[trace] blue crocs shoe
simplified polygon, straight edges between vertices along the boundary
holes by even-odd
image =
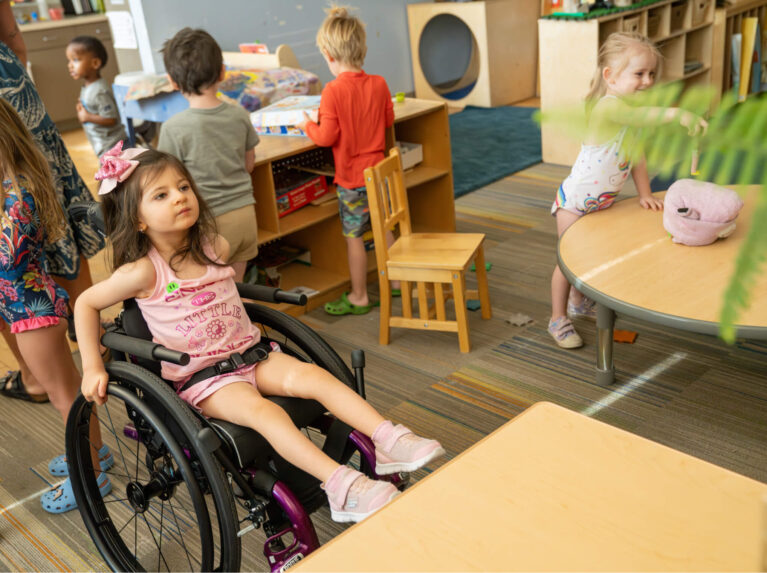
[[[77,504],[73,492],[70,480],[68,477],[64,482],[41,495],[41,504],[43,509],[47,512],[57,514],[67,512],[77,508]],[[106,474],[101,472],[97,478],[97,482],[102,498],[111,492],[112,486],[111,482]]]
[[[67,455],[63,454],[52,459],[48,466],[48,470],[52,475],[57,476],[65,477],[69,475],[66,456]],[[105,472],[112,468],[115,462],[108,446],[105,443],[98,451],[99,461],[102,472]]]

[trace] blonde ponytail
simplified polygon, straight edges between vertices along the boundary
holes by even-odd
[[[662,55],[656,45],[646,37],[640,34],[631,32],[617,32],[610,35],[600,47],[598,55],[597,69],[592,79],[589,92],[586,98],[588,108],[592,107],[606,92],[606,84],[604,78],[604,69],[610,67],[614,72],[619,73],[628,65],[629,57],[629,50],[633,47],[643,47],[649,50],[655,57],[659,68],[662,59]]]

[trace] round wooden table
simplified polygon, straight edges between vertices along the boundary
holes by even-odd
[[[745,205],[738,218],[736,231],[728,238],[703,247],[691,247],[673,243],[663,227],[662,213],[643,209],[636,198],[622,200],[609,209],[581,217],[560,238],[558,249],[559,265],[568,280],[579,290],[597,302],[597,383],[605,386],[614,382],[613,349],[613,329],[616,312],[670,327],[717,336],[723,296],[733,272],[737,255],[748,232],[760,186],[741,187]],[[751,306],[741,313],[736,329],[738,338],[767,339],[767,271],[763,269],[751,290]]]

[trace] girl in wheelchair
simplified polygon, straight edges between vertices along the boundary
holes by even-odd
[[[79,376],[66,339],[68,308],[66,291],[56,284],[46,270],[45,243],[61,239],[64,226],[64,215],[55,193],[48,163],[37,147],[30,133],[11,105],[0,98],[0,197],[2,204],[2,219],[0,226],[0,327],[6,341],[19,361],[44,391],[41,395],[28,394],[20,377],[12,378],[0,389],[1,394],[37,402],[50,401],[65,421],[77,394]],[[59,513],[76,507],[69,478],[41,496],[41,505],[47,512]],[[102,447],[98,424],[93,424],[90,438],[93,467],[109,467],[111,458],[105,450],[100,461],[96,449]],[[65,455],[59,455],[50,462],[49,468],[55,476],[68,476]],[[103,496],[110,492],[111,485],[105,473],[99,472],[97,483]],[[5,326],[5,321],[10,325],[10,333]],[[30,386],[33,380],[25,380]]]
[[[420,438],[401,425],[393,425],[346,385],[321,368],[259,343],[260,331],[247,317],[233,279],[234,271],[226,263],[229,252],[227,241],[215,233],[214,221],[185,166],[173,156],[153,150],[133,149],[122,151],[120,143],[102,158],[102,168],[97,174],[106,226],[113,248],[113,276],[87,290],[77,300],[75,316],[83,367],[82,392],[86,400],[105,403],[108,378],[99,350],[99,311],[126,299],[135,298],[156,343],[189,353],[191,360],[186,367],[162,362],[162,376],[174,383],[178,395],[204,415],[250,427],[263,435],[283,458],[322,481],[335,522],[358,521],[382,507],[399,492],[391,483],[370,479],[359,472],[332,460],[299,431],[283,409],[262,397],[275,395],[316,399],[333,415],[372,438],[376,451],[376,472],[381,475],[414,470],[445,453],[438,441]],[[222,373],[215,365],[226,359],[237,369]],[[263,359],[254,363],[242,359],[257,354]]]

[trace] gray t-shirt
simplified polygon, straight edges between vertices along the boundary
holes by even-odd
[[[213,212],[217,216],[255,203],[251,178],[245,167],[245,153],[256,146],[259,139],[251,123],[248,112],[242,108],[222,102],[218,107],[206,109],[187,109],[173,116],[161,126],[158,149],[174,155],[182,161],[190,172],[201,194]]]
[[[96,154],[100,156],[111,148],[119,141],[127,139],[124,128],[119,119],[119,114],[116,102],[109,85],[105,79],[101,78],[88,85],[82,87],[80,94],[80,101],[88,112],[107,118],[116,118],[117,122],[111,126],[105,126],[90,122],[83,123],[83,129]]]

